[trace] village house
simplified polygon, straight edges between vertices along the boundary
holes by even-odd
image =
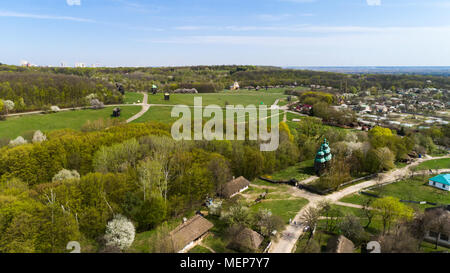
[[[256,251],[264,240],[264,237],[251,229],[247,228],[243,228],[230,243],[227,248],[235,249],[239,251],[245,250]]]
[[[430,178],[429,183],[429,185],[442,190],[450,191],[450,174],[441,174],[434,177]]]
[[[191,249],[196,245],[206,236],[208,232],[214,225],[209,221],[200,215],[197,215],[188,220],[184,220],[183,223],[173,230],[169,234],[172,245],[174,252],[185,253]]]
[[[354,249],[355,249],[353,242],[348,239],[344,236],[342,235],[338,235],[340,236],[335,236],[330,238],[327,243],[327,253],[354,253]]]
[[[248,189],[250,182],[242,176],[235,179],[234,179],[227,183],[223,185],[220,191],[220,195],[224,197],[225,198],[231,198],[237,194],[244,191]]]

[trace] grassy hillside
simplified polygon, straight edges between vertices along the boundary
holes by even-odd
[[[93,121],[101,118],[105,119],[111,116],[113,107],[107,107],[100,110],[85,110],[67,111],[51,114],[43,114],[31,115],[16,117],[11,117],[4,121],[0,121],[0,138],[7,138],[12,139],[31,131],[41,130],[41,131],[46,132],[59,129],[66,129],[66,128],[79,130],[88,120]],[[141,110],[141,106],[123,106],[120,119],[125,120],[139,112]]]

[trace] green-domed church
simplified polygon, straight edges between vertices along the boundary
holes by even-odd
[[[328,167],[332,159],[332,156],[328,141],[325,138],[324,141],[317,153],[316,156],[314,164],[315,171],[317,175],[321,175],[326,168]]]

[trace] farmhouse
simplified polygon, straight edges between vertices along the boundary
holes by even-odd
[[[228,246],[229,248],[239,250],[248,250],[253,251],[257,250],[263,241],[264,237],[251,229],[247,228],[242,228],[242,229],[232,241]]]
[[[185,253],[193,247],[199,242],[203,239],[208,232],[214,225],[210,221],[199,215],[197,215],[186,221],[170,232],[170,237],[174,251],[180,253]]]
[[[249,188],[250,183],[247,179],[242,176],[240,178],[234,179],[222,186],[220,194],[224,197],[227,198],[231,198],[237,194],[244,191]]]
[[[429,185],[443,190],[450,191],[450,174],[441,174],[429,179]]]

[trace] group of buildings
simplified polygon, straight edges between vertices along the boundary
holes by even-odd
[[[357,94],[349,93],[339,94],[339,105],[334,108],[340,109],[350,109],[356,112],[358,116],[358,122],[369,126],[382,125],[387,127],[394,126],[426,128],[432,125],[445,125],[449,123],[449,117],[445,115],[450,107],[450,91],[445,89],[427,88],[413,88],[409,89],[402,89],[395,91],[388,90],[378,91],[382,93],[375,96],[368,91]]]

